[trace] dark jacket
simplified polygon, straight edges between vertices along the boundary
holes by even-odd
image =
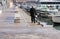
[[[31,8],[30,11],[30,16],[35,17],[36,11],[34,8]]]

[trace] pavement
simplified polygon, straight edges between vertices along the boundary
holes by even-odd
[[[9,8],[4,10],[3,10],[2,14],[0,16],[0,39],[60,39],[60,31],[59,31],[52,27],[43,27],[40,25],[38,25],[38,23],[33,24],[35,23],[31,23],[30,18],[30,16],[26,14],[26,13],[23,9],[17,8]],[[20,19],[20,23],[15,23],[14,24],[15,14],[19,14]]]

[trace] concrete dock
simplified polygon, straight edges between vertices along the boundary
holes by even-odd
[[[38,23],[33,24],[35,23],[31,23],[30,18],[30,16],[26,14],[27,13],[22,10],[24,9],[16,8],[9,8],[4,10],[3,10],[2,14],[0,16],[0,39],[60,39],[60,31],[59,31],[52,27],[43,27],[40,25],[38,25]],[[18,14],[19,12],[19,16],[16,16],[20,18],[19,22],[20,20],[20,23],[14,23],[15,15],[16,14]]]

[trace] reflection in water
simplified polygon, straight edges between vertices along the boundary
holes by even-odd
[[[54,26],[55,29],[60,30],[60,23],[56,23]]]
[[[37,19],[42,22],[46,22],[48,26],[49,25],[52,25],[53,23],[51,18],[50,20],[47,16],[47,18],[39,17]]]
[[[43,18],[42,17],[40,21],[48,23],[46,24],[48,25],[53,25],[53,23],[51,19]],[[54,27],[56,30],[60,30],[60,23],[55,23]]]
[[[38,20],[42,22],[46,22],[48,26],[49,25],[53,25],[52,19],[46,18],[44,16],[44,18],[40,16],[40,17],[37,18]],[[54,26],[55,29],[60,30],[60,23],[58,24],[57,22]]]
[[[58,30],[60,30],[60,24],[59,26],[55,26],[54,28]]]

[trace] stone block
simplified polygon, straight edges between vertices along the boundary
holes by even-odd
[[[20,23],[20,19],[14,19],[14,23]]]

